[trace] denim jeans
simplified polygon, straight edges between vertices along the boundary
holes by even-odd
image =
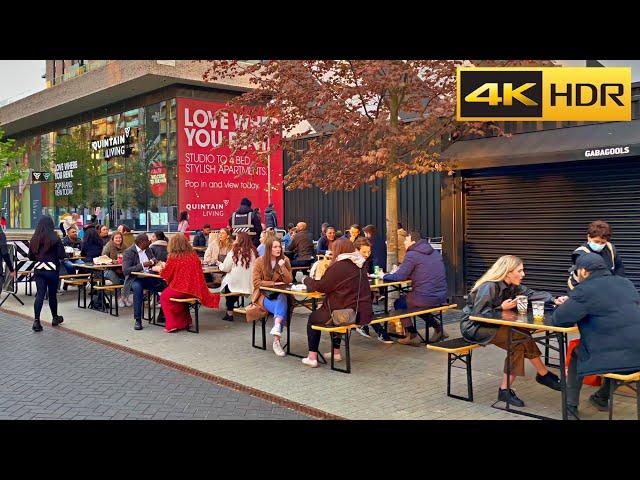
[[[138,278],[133,281],[131,285],[134,297],[133,305],[134,309],[134,319],[138,320],[142,319],[143,301],[143,290],[147,289],[153,291],[158,292],[163,289],[163,282],[154,278],[146,278]]]
[[[287,319],[288,308],[288,304],[286,296],[287,295],[280,293],[275,300],[269,300],[266,296],[264,299],[264,307],[266,310],[274,315],[274,317],[279,317],[285,320]]]

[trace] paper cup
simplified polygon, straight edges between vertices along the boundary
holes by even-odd
[[[528,297],[524,295],[520,295],[516,297],[517,305],[517,309],[518,313],[522,314],[526,314],[527,313],[528,305]]]

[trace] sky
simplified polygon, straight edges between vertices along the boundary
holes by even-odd
[[[45,88],[45,80],[41,77],[45,72],[45,60],[0,60],[0,102],[9,98],[29,92],[34,93]]]
[[[45,80],[41,78],[45,71],[45,60],[0,60],[0,103],[7,99],[32,93],[45,88]],[[618,66],[630,66],[633,68],[632,75],[632,81],[640,81],[640,60],[601,60],[600,62],[607,66],[613,67]],[[585,60],[560,60],[564,66],[585,66]]]

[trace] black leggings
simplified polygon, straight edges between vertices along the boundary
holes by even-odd
[[[48,290],[48,300],[53,318],[57,316],[57,289],[59,281],[59,271],[35,270],[34,274],[37,291],[34,305],[35,319],[39,320],[45,296]]]
[[[226,298],[225,296],[227,311],[233,311],[234,308],[239,298],[238,296],[227,296]],[[223,290],[223,293],[229,293],[231,292],[227,285]]]

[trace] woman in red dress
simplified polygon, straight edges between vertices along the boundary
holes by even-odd
[[[157,265],[154,270],[159,271],[167,286],[159,297],[162,309],[166,318],[165,331],[170,332],[188,328],[192,323],[187,304],[171,302],[170,298],[186,298],[197,297],[204,307],[217,308],[219,301],[219,296],[211,293],[206,285],[200,259],[188,241],[183,234],[177,233],[170,240],[168,244],[168,258],[166,263]]]

